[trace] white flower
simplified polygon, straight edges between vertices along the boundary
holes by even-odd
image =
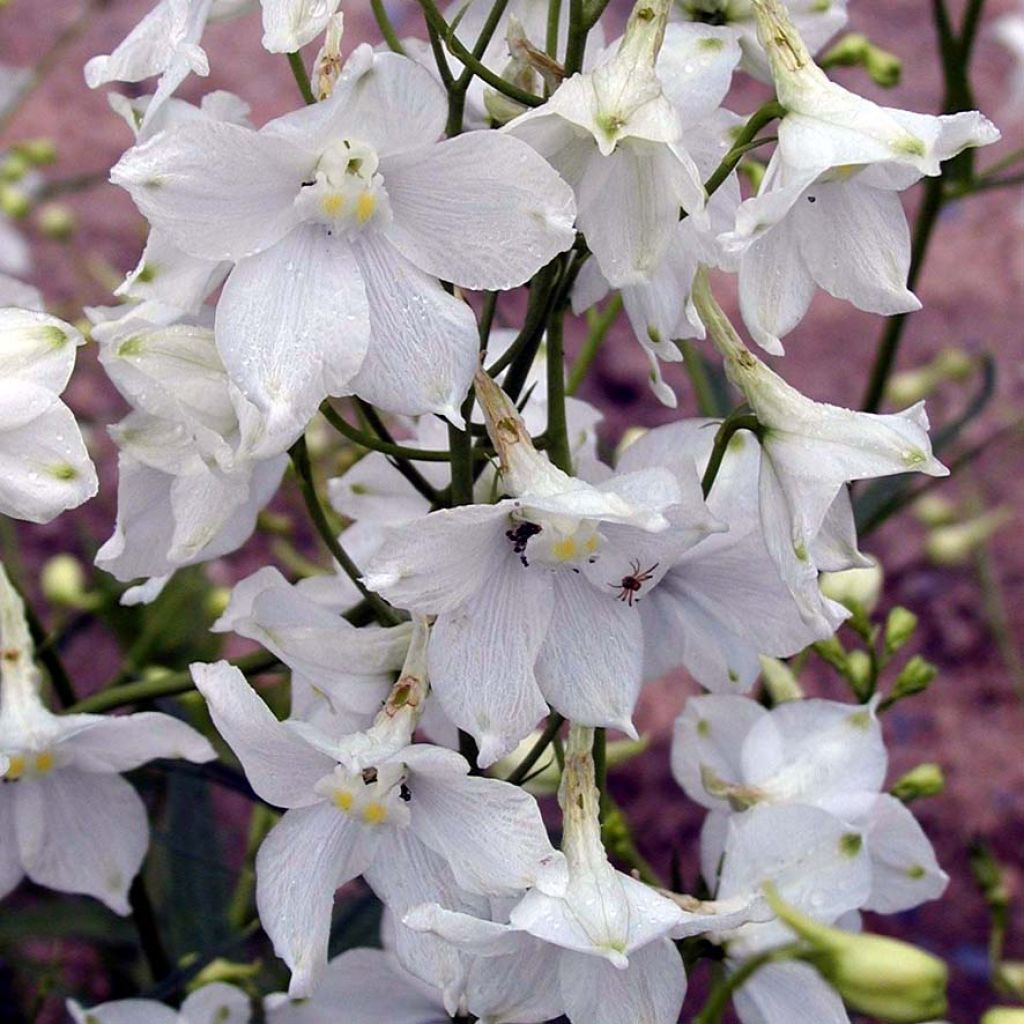
[[[248,1024],[251,1019],[251,1008],[249,999],[244,992],[232,985],[220,981],[202,986],[190,993],[177,1011],[155,1000],[138,998],[113,1001],[86,1008],[73,999],[66,1000],[66,1008],[76,1024]]]
[[[358,738],[350,742],[332,740],[305,723],[278,722],[237,669],[223,663],[192,666],[196,684],[207,700],[216,726],[238,756],[254,789],[265,801],[289,809],[261,846],[257,859],[257,902],[262,922],[277,951],[292,970],[291,996],[309,995],[325,967],[334,890],[360,873],[399,915],[413,903],[443,898],[456,887],[487,895],[505,895],[535,884],[557,890],[565,885],[562,858],[551,847],[536,804],[526,793],[505,783],[468,775],[468,764],[454,752],[420,745],[387,749],[384,739],[364,749]],[[416,715],[405,718],[410,734]],[[420,686],[426,680],[419,665]]]
[[[130,319],[102,339],[101,361],[110,378],[135,409],[111,431],[119,446],[118,518],[114,534],[97,552],[97,564],[121,580],[152,576],[151,587],[136,591],[138,599],[151,600],[176,568],[216,558],[239,547],[253,531],[257,514],[277,490],[287,458],[274,451],[267,452],[262,417],[228,380],[208,329],[184,324],[163,328]]]
[[[715,691],[746,691],[760,673],[759,654],[786,657],[831,634],[843,617],[842,609],[821,628],[811,628],[803,620],[766,547],[758,510],[759,449],[755,438],[744,431],[733,436],[708,497],[708,511],[728,525],[728,531],[713,534],[675,557],[659,584],[639,607],[645,642],[644,673],[648,679],[658,678],[682,664],[702,686]],[[704,472],[720,421],[696,419],[656,427],[631,444],[618,460],[620,473],[661,466],[669,469],[682,481]],[[847,501],[845,490],[837,500]]]
[[[938,866],[930,843],[908,809],[892,796],[882,793],[888,760],[874,706],[857,706],[822,700],[795,700],[768,711],[749,698],[722,694],[692,698],[676,723],[672,755],[673,775],[690,797],[720,817],[752,806],[794,804],[821,807],[863,834],[872,870],[871,887],[862,907],[884,913],[900,912],[942,895],[949,878]],[[714,861],[715,836],[724,837],[725,825],[711,820],[706,827],[704,857]]]
[[[850,506],[836,501],[848,481],[915,472],[941,477],[949,472],[932,453],[923,401],[897,414],[868,414],[812,401],[780,378],[748,350],[712,297],[705,272],[700,272],[694,287],[694,299],[714,343],[724,357],[726,374],[745,397],[760,425],[761,465],[759,475],[760,514],[765,543],[805,620],[825,628],[830,621],[835,628],[836,606],[822,596],[817,583],[819,571],[865,564],[856,550]]]
[[[470,307],[442,289],[438,276],[466,288],[505,289],[521,283],[574,241],[572,192],[527,145],[491,132],[470,133],[437,143],[447,115],[444,93],[423,68],[397,54],[374,54],[364,46],[353,53],[329,100],[273,121],[258,132],[227,124],[183,124],[128,152],[114,169],[113,180],[129,189],[140,208],[181,250],[200,258],[235,261],[217,308],[216,341],[233,380],[268,417],[268,433],[294,440],[326,395],[356,392],[378,406],[410,414],[438,412],[455,419],[476,365],[478,337]]]
[[[262,41],[264,48],[271,52],[286,53],[297,51],[322,33],[340,4],[340,0],[261,0],[264,33]]]
[[[75,327],[45,313],[15,308],[0,308],[0,514],[39,523],[48,522],[67,509],[77,507],[97,493],[98,481],[75,418],[59,397],[67,384],[74,366],[76,348],[85,342]]]
[[[649,281],[667,251],[682,207],[692,216],[703,216],[705,196],[699,171],[683,144],[683,126],[654,69],[661,43],[668,11],[667,0],[652,4],[645,0],[635,8],[622,41],[611,58],[590,72],[571,76],[546,103],[509,122],[502,130],[524,140],[545,157],[575,189],[579,225],[604,277],[614,288]]]
[[[471,505],[440,511],[388,531],[383,548],[365,567],[364,583],[397,606],[437,617],[430,646],[430,670],[433,687],[448,718],[476,738],[484,767],[510,752],[546,712],[548,703],[572,721],[615,727],[635,735],[630,717],[642,682],[642,631],[636,603],[657,584],[675,555],[718,526],[706,512],[694,477],[685,493],[668,470],[652,469],[613,476],[596,486],[562,472],[533,448],[513,405],[482,372],[477,378],[477,392],[502,462],[501,487],[516,496],[491,505]]]
[[[148,712],[119,716],[81,714],[55,715],[45,708],[39,695],[40,675],[33,662],[33,648],[20,599],[0,565],[0,641],[5,655],[0,662],[0,757],[6,763],[0,779],[0,895],[7,895],[26,875],[35,883],[55,890],[94,896],[120,915],[129,913],[127,891],[143,860],[148,843],[148,826],[145,808],[139,796],[119,774],[161,757],[178,757],[199,763],[216,757],[208,741],[188,725],[168,715]]]

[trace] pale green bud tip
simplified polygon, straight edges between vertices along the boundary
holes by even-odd
[[[0,179],[10,182],[17,182],[21,180],[30,168],[30,163],[23,155],[17,152],[9,152],[0,164]]]
[[[38,166],[54,163],[57,157],[57,148],[53,139],[47,138],[37,138],[20,141],[12,147],[15,152],[26,159],[30,164]]]
[[[849,609],[870,613],[876,606],[882,591],[884,573],[880,563],[876,562],[871,565],[822,574],[819,579],[821,591],[827,597],[843,605]]]
[[[231,588],[227,587],[215,587],[206,595],[205,602],[206,613],[213,618],[218,618],[226,611],[231,598]]]
[[[925,494],[913,504],[913,512],[920,522],[931,527],[948,525],[955,521],[957,516],[957,506],[947,498],[937,494]]]
[[[44,564],[40,576],[40,585],[43,595],[54,605],[69,607],[80,607],[87,598],[86,579],[84,569],[78,559],[68,554],[60,554],[51,558]]]
[[[898,699],[921,692],[938,676],[938,668],[916,654],[904,667],[894,683],[892,697]]]
[[[862,649],[856,649],[849,652],[846,658],[845,670],[851,684],[857,693],[866,693],[872,680],[873,667],[870,655]]]
[[[981,1019],[980,1024],[1024,1024],[1024,1008],[1004,1007],[996,1007],[987,1011]]]
[[[935,763],[922,763],[909,771],[894,783],[891,789],[892,795],[906,803],[918,798],[932,796],[941,794],[945,788],[945,777],[941,766]]]
[[[1012,996],[1024,1002],[1024,961],[1003,961],[996,965],[994,972],[994,981],[996,990]]]
[[[252,963],[240,963],[217,957],[193,978],[188,987],[190,992],[213,983],[222,983],[235,984],[257,977],[262,968],[262,962],[258,960]],[[221,1007],[214,1011],[213,1020],[226,1020],[230,1018],[230,1011],[228,1007]]]
[[[783,902],[773,886],[767,886],[765,894],[768,902],[780,919],[808,944],[809,948],[803,959],[812,964],[852,1008],[890,1024],[915,1024],[937,1018],[945,1012],[948,971],[943,961],[909,944],[877,935],[847,932],[823,925]]]
[[[7,184],[0,184],[0,212],[13,219],[18,219],[26,216],[31,208],[31,200],[27,193],[20,188]]]
[[[59,241],[65,241],[71,238],[77,226],[77,218],[71,209],[61,204],[51,203],[41,207],[37,213],[37,223],[40,230],[46,237]]]
[[[914,613],[903,607],[895,607],[887,617],[885,628],[885,648],[890,653],[899,649],[911,638],[918,624],[918,618]]]
[[[786,663],[776,658],[763,655],[759,659],[765,684],[775,704],[803,698],[804,693],[795,675]]]
[[[1013,513],[1007,508],[1001,506],[965,522],[939,527],[932,531],[925,543],[925,550],[929,560],[938,565],[954,565],[964,563],[996,532],[1008,523],[1013,517]]]

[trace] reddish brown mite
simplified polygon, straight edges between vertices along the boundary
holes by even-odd
[[[626,603],[631,607],[643,584],[652,578],[654,572],[658,567],[659,563],[655,563],[645,570],[640,571],[640,561],[636,560],[631,563],[632,574],[624,576],[618,583],[612,582],[607,585],[620,590],[618,599]]]

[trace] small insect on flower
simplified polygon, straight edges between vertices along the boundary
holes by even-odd
[[[506,531],[506,537],[513,545],[514,552],[519,555],[523,566],[529,566],[528,560],[525,555],[526,546],[531,538],[542,532],[542,527],[529,521],[524,521],[514,528]]]
[[[618,599],[632,606],[644,583],[651,579],[654,572],[658,567],[659,563],[655,563],[645,570],[641,571],[639,560],[634,560],[631,564],[632,573],[623,577],[619,582],[612,582],[607,585],[620,590]]]

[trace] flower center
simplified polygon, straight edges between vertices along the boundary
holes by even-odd
[[[312,180],[304,183],[295,201],[297,211],[306,220],[323,224],[350,237],[372,222],[390,219],[390,210],[382,177],[377,171],[379,160],[374,148],[356,140],[344,139],[331,142],[321,155]]]
[[[56,766],[56,757],[52,751],[44,749],[40,751],[30,752],[15,752],[7,755],[9,763],[7,769],[0,778],[1,782],[16,782],[25,777],[42,776],[49,774]]]
[[[374,826],[386,823],[407,826],[410,819],[408,804],[411,795],[405,782],[406,774],[404,766],[399,764],[389,764],[354,772],[338,764],[332,774],[321,779],[315,786],[315,792],[331,802],[339,811],[368,825]]]
[[[512,516],[510,529],[506,531],[506,536],[524,566],[536,564],[551,568],[574,567],[584,563],[596,561],[602,539],[593,520],[582,520],[564,516],[544,515],[531,511],[529,519]]]

